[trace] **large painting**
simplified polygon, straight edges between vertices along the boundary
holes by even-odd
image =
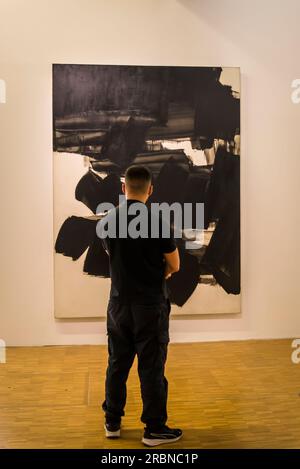
[[[177,242],[181,260],[181,270],[168,281],[173,314],[183,315],[240,313],[240,74],[238,68],[224,67],[196,67],[89,65],[54,64],[53,69],[53,133],[54,199],[55,273],[55,317],[60,318],[105,316],[110,284],[108,258],[96,233],[96,225],[98,220],[97,207],[102,201],[118,205],[125,169],[131,165],[143,164],[151,170],[154,183],[154,191],[151,197],[151,202],[185,203],[204,204],[204,225],[202,231],[203,242],[198,243],[194,215]]]

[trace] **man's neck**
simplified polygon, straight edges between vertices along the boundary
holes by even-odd
[[[126,194],[126,200],[132,200],[144,203],[145,204],[148,198],[148,196],[139,195],[135,194]]]

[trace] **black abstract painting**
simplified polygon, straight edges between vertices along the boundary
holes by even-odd
[[[182,269],[167,282],[172,303],[180,307],[186,305],[197,289],[221,289],[224,295],[238,295],[240,291],[240,114],[239,69],[229,69],[218,67],[196,67],[89,65],[73,65],[55,64],[53,68],[53,149],[58,158],[63,154],[71,154],[73,158],[85,158],[85,172],[74,187],[74,198],[87,208],[87,216],[78,216],[71,212],[61,225],[55,241],[55,252],[71,258],[75,261],[84,256],[83,271],[86,275],[109,278],[108,258],[96,233],[96,208],[100,202],[118,203],[124,172],[129,165],[143,164],[152,171],[154,183],[154,190],[150,202],[204,203],[204,245],[191,249],[186,248],[185,237],[178,241]],[[194,216],[188,229],[192,232],[195,228]]]

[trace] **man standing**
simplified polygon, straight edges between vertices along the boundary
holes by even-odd
[[[169,322],[170,306],[166,286],[166,279],[179,270],[179,256],[177,247],[171,233],[166,237],[162,229],[163,219],[153,217],[145,204],[153,190],[151,175],[147,168],[139,165],[127,168],[123,190],[126,200],[113,211],[117,221],[115,237],[110,234],[103,238],[103,244],[109,256],[111,279],[111,290],[107,313],[107,327],[109,355],[105,387],[105,400],[102,405],[105,415],[105,429],[107,438],[115,438],[120,436],[121,418],[124,414],[126,399],[126,381],[136,353],[138,358],[138,368],[143,406],[141,421],[146,424],[142,441],[145,445],[152,446],[177,441],[182,435],[181,429],[171,429],[166,425],[167,417],[167,403],[168,383],[164,373],[169,337]],[[146,213],[148,222],[147,236],[130,236],[129,226],[134,217],[136,207],[140,207],[142,213]],[[159,224],[159,235],[153,238],[151,228],[158,220]],[[126,236],[120,234],[121,215],[126,222]],[[100,222],[104,226],[111,213]]]

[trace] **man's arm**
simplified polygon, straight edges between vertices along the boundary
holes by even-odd
[[[100,240],[102,241],[102,245],[104,249],[108,256],[109,256],[109,248],[108,243],[106,239],[102,239],[104,240]]]
[[[164,275],[165,279],[170,278],[172,274],[179,271],[180,265],[180,261],[179,252],[173,234],[173,230],[168,222],[162,217],[160,219],[161,226],[160,224],[161,231],[160,233],[161,237],[160,239],[161,247],[161,251],[165,261],[165,270]],[[163,236],[164,233],[169,233],[168,237]]]
[[[175,250],[169,253],[164,253],[165,265],[165,279],[166,279],[170,278],[172,274],[179,271],[180,267],[180,261],[178,249],[177,247]]]
[[[104,249],[108,255],[109,257],[109,239],[107,233],[106,234],[107,229],[107,225],[109,221],[108,215],[106,212],[105,215],[100,217],[96,227],[96,231],[97,235],[99,238]]]

